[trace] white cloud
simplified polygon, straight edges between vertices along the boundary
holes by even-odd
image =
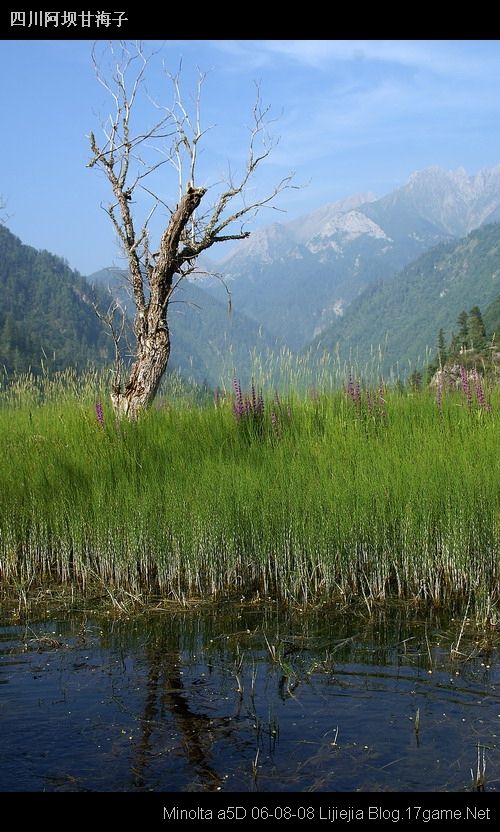
[[[251,69],[270,66],[278,60],[288,59],[294,63],[317,69],[324,69],[334,64],[354,62],[373,61],[459,78],[486,78],[500,71],[500,41],[473,41],[377,40],[309,40],[212,41],[211,45],[234,59],[240,68]]]

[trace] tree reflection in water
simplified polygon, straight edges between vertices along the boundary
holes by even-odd
[[[173,720],[180,741],[174,749],[168,749],[168,753],[182,756],[194,773],[197,780],[192,786],[197,790],[216,791],[222,788],[224,778],[215,768],[210,758],[213,745],[221,738],[229,738],[233,732],[232,717],[213,717],[194,711],[189,700],[189,694],[182,677],[180,653],[176,652],[167,652],[155,645],[145,649],[149,667],[143,717],[141,721],[141,737],[132,766],[133,784],[135,789],[146,789],[148,781],[147,770],[151,760],[166,752],[158,749],[158,736],[169,729]]]

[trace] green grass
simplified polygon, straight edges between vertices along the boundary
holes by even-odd
[[[232,396],[198,407],[191,398],[174,397],[133,424],[117,423],[104,401],[104,429],[96,421],[95,400],[103,395],[98,377],[69,383],[67,379],[51,383],[21,381],[0,393],[0,569],[4,588],[54,581],[70,581],[82,590],[100,581],[108,588],[180,598],[196,595],[208,597],[266,595],[299,602],[360,598],[368,605],[389,597],[443,604],[472,601],[472,607],[485,619],[498,620],[500,503],[500,390],[489,391],[492,410],[468,409],[462,393],[445,394],[441,416],[431,392],[411,394],[385,390],[383,412],[359,410],[343,391],[300,396],[291,393],[277,406],[269,394],[263,419],[235,421]]]

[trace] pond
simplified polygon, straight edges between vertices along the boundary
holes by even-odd
[[[500,716],[498,646],[486,636],[476,637],[467,621],[395,607],[369,614],[326,607],[308,612],[267,603],[251,605],[243,602],[183,610],[165,606],[131,617],[90,610],[49,608],[21,623],[5,609],[0,621],[0,791],[77,791],[402,792],[471,791],[475,786],[496,792],[500,783]]]

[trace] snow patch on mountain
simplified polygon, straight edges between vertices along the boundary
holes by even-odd
[[[303,256],[302,246],[314,253],[326,247],[335,252],[342,253],[341,241],[330,241],[325,245],[326,238],[336,234],[342,235],[346,234],[350,241],[362,233],[371,233],[373,237],[384,232],[372,230],[373,222],[357,211],[361,206],[376,201],[376,196],[369,191],[323,206],[312,213],[284,224],[275,223],[255,231],[226,255],[219,264],[233,273],[239,272],[239,263],[250,260],[264,265],[289,257],[300,260]],[[323,242],[319,242],[319,237],[324,238]],[[361,231],[363,224],[367,230]],[[354,217],[348,218],[351,213]]]
[[[339,251],[339,244],[337,240],[332,240],[332,237],[340,237],[344,245],[350,243],[363,235],[367,235],[376,239],[390,240],[382,228],[375,222],[359,211],[353,210],[329,220],[318,234],[308,242],[307,247],[311,252],[315,253],[325,248],[332,248]]]

